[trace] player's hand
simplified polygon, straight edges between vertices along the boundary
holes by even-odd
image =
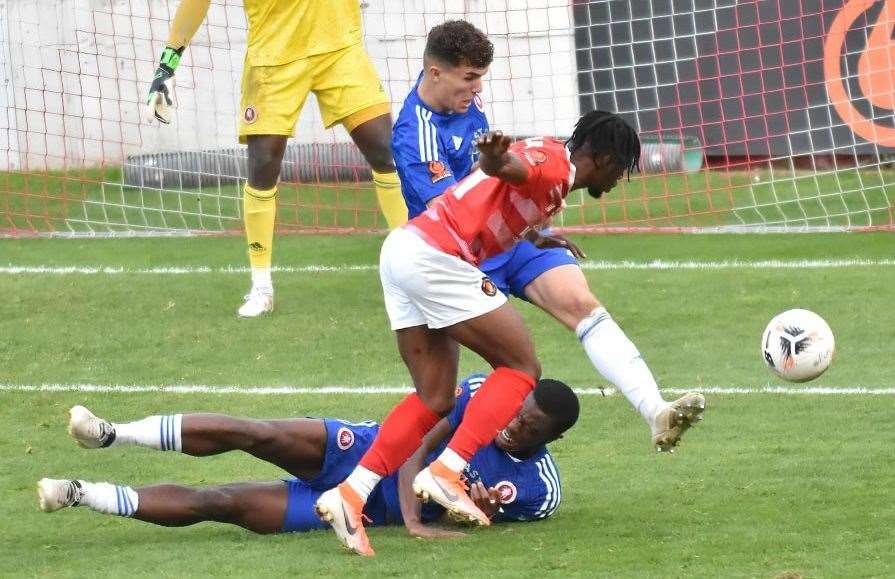
[[[494,158],[500,158],[508,149],[512,142],[512,137],[505,135],[500,131],[491,131],[482,135],[477,139],[476,144],[478,150],[482,156]]]
[[[424,539],[452,539],[465,537],[466,533],[460,531],[452,530],[437,526],[419,523],[407,526],[408,533],[414,537]]]
[[[582,250],[574,243],[565,237],[560,235],[540,235],[531,242],[537,247],[541,249],[552,248],[561,248],[566,249],[571,252],[576,259],[583,259],[587,257]]]
[[[167,46],[164,51],[150,87],[144,111],[144,120],[151,125],[157,120],[164,124],[170,124],[172,111],[175,105],[171,93],[174,74],[184,48],[176,49]]]
[[[470,486],[469,495],[473,500],[478,508],[486,515],[491,518],[500,510],[500,495],[496,488],[486,488],[482,482],[479,481]]]

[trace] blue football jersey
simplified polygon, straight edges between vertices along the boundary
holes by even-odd
[[[547,448],[543,447],[526,459],[517,459],[491,443],[476,452],[464,473],[470,484],[480,481],[488,488],[495,487],[501,494],[501,511],[495,516],[494,521],[524,521],[542,519],[551,516],[558,508],[562,497],[561,483],[558,469]],[[459,426],[468,404],[487,377],[483,374],[475,374],[466,378],[458,388],[455,406],[447,418],[454,430]],[[400,521],[401,517],[397,494],[397,477],[393,476],[382,481],[388,521]],[[421,515],[424,522],[435,521],[444,513],[444,509],[434,502],[423,504]],[[427,457],[427,463],[435,460],[448,443],[449,435],[444,442]]]
[[[410,219],[425,211],[427,202],[441,194],[450,186],[468,174],[478,155],[475,140],[489,128],[481,100],[477,94],[466,113],[440,113],[432,110],[419,98],[418,89],[422,74],[404,102],[393,129],[392,140],[393,155]]]

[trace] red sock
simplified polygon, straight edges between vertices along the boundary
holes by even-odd
[[[535,382],[531,376],[523,372],[505,367],[501,367],[494,370],[479,389],[468,405],[461,423],[447,446],[468,462],[479,449],[493,440],[497,433],[507,425],[518,412],[527,396],[534,388]]]
[[[391,411],[381,426],[379,432],[372,445],[362,458],[359,464],[365,468],[384,477],[396,471],[419,447],[425,434],[430,431],[441,418],[426,406],[415,393],[407,396]]]

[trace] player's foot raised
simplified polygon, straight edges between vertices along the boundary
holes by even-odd
[[[347,483],[343,483],[325,492],[320,496],[315,504],[316,513],[321,520],[330,524],[343,545],[353,552],[363,556],[371,556],[375,554],[370,544],[363,525],[363,501]]]
[[[245,301],[238,311],[238,316],[244,318],[250,318],[257,317],[272,312],[274,307],[273,292],[273,288],[265,288],[253,287],[250,291],[244,298]]]
[[[38,489],[39,507],[42,512],[52,512],[62,508],[75,505],[80,501],[81,495],[80,485],[77,481],[43,478],[38,483]]]
[[[673,452],[685,431],[696,423],[702,420],[705,407],[705,397],[700,393],[690,392],[673,401],[656,415],[652,424],[652,440],[653,444],[659,452]]]
[[[424,502],[433,500],[446,508],[451,517],[460,522],[468,522],[483,526],[490,526],[490,520],[475,504],[467,493],[467,488],[459,473],[451,470],[442,463],[437,460],[418,473],[413,482],[413,489],[418,499]]]
[[[72,407],[69,411],[70,415],[68,429],[69,435],[82,447],[91,449],[105,447],[112,443],[115,438],[115,431],[113,426],[107,421],[96,416],[85,407],[79,405]]]

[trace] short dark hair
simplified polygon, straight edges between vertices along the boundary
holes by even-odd
[[[564,383],[554,379],[542,379],[537,382],[534,391],[534,399],[539,409],[551,418],[553,430],[551,435],[556,438],[572,427],[578,420],[580,409],[578,397],[570,387]]]
[[[468,22],[461,20],[452,20],[433,27],[428,34],[424,57],[432,58],[455,67],[464,64],[477,68],[483,68],[489,66],[493,59],[493,45],[484,33]]]
[[[626,169],[629,180],[631,172],[638,168],[640,156],[640,140],[635,130],[619,115],[605,111],[595,110],[582,115],[576,124],[573,134],[565,143],[572,153],[587,143],[594,155],[603,154],[611,154],[620,166]]]

